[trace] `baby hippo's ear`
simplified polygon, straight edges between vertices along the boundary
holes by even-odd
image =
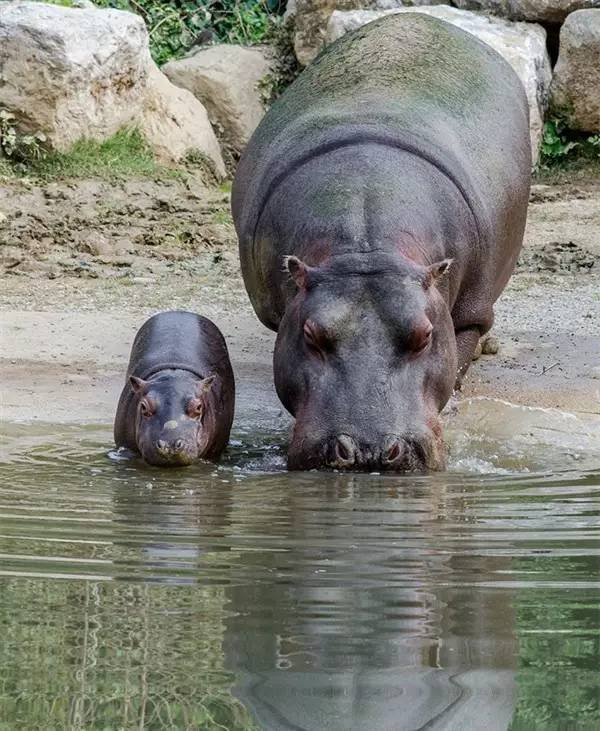
[[[427,288],[439,280],[447,274],[450,267],[454,259],[448,258],[433,264],[427,267],[427,271],[425,284]]]
[[[308,280],[312,268],[307,265],[295,256],[285,256],[283,261],[284,265],[284,271],[287,271],[299,289],[306,289],[308,286]]]
[[[199,398],[207,393],[211,390],[216,379],[216,375],[213,374],[205,378],[196,382],[196,396]]]
[[[148,382],[133,375],[129,377],[129,382],[132,389],[136,394],[140,394],[144,393],[148,386]]]

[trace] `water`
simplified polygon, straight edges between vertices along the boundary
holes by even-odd
[[[452,454],[449,472],[427,477],[322,473],[286,474],[281,434],[237,433],[234,447],[221,467],[202,465],[174,472],[153,469],[107,450],[112,437],[107,426],[5,425],[0,503],[0,729],[208,729],[307,729],[318,731],[433,729],[598,729],[600,725],[599,677],[600,659],[600,438],[599,425],[557,412],[520,408],[498,401],[471,400],[460,405],[449,432]]]

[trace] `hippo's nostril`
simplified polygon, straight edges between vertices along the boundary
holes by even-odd
[[[335,444],[335,454],[336,462],[341,466],[351,466],[355,461],[355,457],[356,449],[353,440],[347,435],[342,434],[337,437]]]
[[[336,444],[337,451],[337,455],[340,459],[345,461],[350,457],[349,452],[346,446],[342,443],[338,441],[337,446]]]
[[[177,439],[179,440],[176,440],[173,446],[176,451],[182,451],[184,446],[184,441],[181,439]]]
[[[162,440],[158,440],[156,444],[158,450],[163,451],[166,449],[167,445],[167,443],[166,442]]]
[[[389,443],[384,451],[384,461],[390,463],[398,461],[402,456],[404,452],[404,446],[400,439],[395,439]]]

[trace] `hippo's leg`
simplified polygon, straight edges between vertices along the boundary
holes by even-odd
[[[455,332],[458,359],[458,367],[457,376],[455,384],[455,390],[461,390],[463,379],[470,365],[481,336],[481,331],[479,327],[474,326],[459,330]]]

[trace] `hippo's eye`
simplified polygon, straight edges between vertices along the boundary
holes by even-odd
[[[190,401],[187,408],[187,412],[189,417],[197,419],[201,417],[203,413],[204,409],[204,405],[202,400],[195,398]]]
[[[326,333],[325,333],[323,329],[311,320],[306,320],[303,327],[304,340],[309,348],[320,353],[322,353],[330,348],[331,344]]]
[[[144,398],[140,403],[140,409],[143,416],[148,417],[153,415],[154,411],[150,403]]]
[[[411,334],[409,341],[409,345],[412,355],[418,355],[425,351],[431,342],[433,327],[430,323],[424,327],[415,329]]]

